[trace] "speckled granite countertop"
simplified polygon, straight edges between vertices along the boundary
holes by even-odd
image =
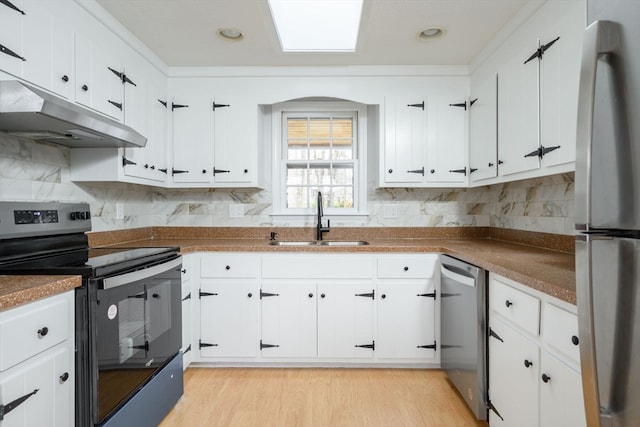
[[[81,276],[50,276],[44,275],[14,276],[0,275],[0,311],[34,301],[38,299],[50,296],[67,291],[71,290],[81,285]]]
[[[235,228],[159,227],[150,229],[138,230],[139,234],[127,232],[126,237],[137,239],[124,242],[124,235],[105,234],[90,236],[91,246],[115,244],[119,246],[179,246],[182,253],[217,251],[240,252],[287,252],[322,253],[329,252],[360,253],[364,252],[385,253],[435,252],[449,254],[572,304],[576,304],[575,281],[575,262],[573,250],[573,237],[539,233],[500,230],[485,228],[464,229],[460,228],[432,229],[424,228],[388,229],[357,228],[349,229],[332,229],[332,234],[326,236],[327,240],[366,240],[370,244],[365,246],[269,246],[269,230],[278,232],[277,240],[315,240],[314,229]]]

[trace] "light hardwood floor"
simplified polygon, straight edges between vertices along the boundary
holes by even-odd
[[[478,422],[442,372],[438,370],[380,369],[297,369],[189,368],[185,374],[185,391],[183,396],[159,427],[379,427],[486,427],[485,423]]]

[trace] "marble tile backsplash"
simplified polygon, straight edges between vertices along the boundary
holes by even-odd
[[[93,231],[99,231],[150,226],[314,226],[315,220],[282,219],[270,216],[272,193],[267,190],[255,191],[208,189],[166,189],[119,183],[74,184],[69,178],[69,148],[14,137],[0,132],[0,200],[9,201],[23,200],[44,201],[89,202],[93,215]],[[466,226],[487,226],[561,234],[574,234],[574,177],[572,173],[469,189],[376,189],[372,179],[368,184],[368,217],[355,219],[332,218],[332,226],[427,226],[431,227]],[[229,206],[233,204],[241,204],[245,213],[243,218],[229,218]],[[384,204],[395,204],[398,212],[398,218],[384,218]],[[116,204],[123,204],[125,219],[116,219]]]

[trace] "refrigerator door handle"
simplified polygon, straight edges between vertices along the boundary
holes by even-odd
[[[598,381],[596,361],[595,336],[593,305],[593,284],[591,272],[591,247],[590,240],[592,236],[580,235],[576,237],[576,285],[579,326],[581,370],[586,417],[588,427],[600,427],[600,404],[598,390]]]
[[[588,26],[584,34],[583,47],[580,73],[577,124],[577,140],[575,181],[576,185],[575,191],[576,207],[576,230],[587,230],[591,220],[591,170],[593,135],[593,117],[595,102],[596,75],[598,64],[598,58],[602,55],[612,52],[619,46],[619,30],[616,22],[600,20],[595,22]]]

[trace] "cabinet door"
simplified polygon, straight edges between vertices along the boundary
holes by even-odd
[[[257,154],[257,106],[246,102],[242,99],[228,100],[216,98],[213,102],[217,107],[213,110],[214,148],[214,163],[215,171],[213,180],[215,184],[238,183],[250,183],[256,178]]]
[[[51,78],[51,90],[61,96],[73,101],[75,82],[74,57],[74,34],[73,27],[69,25],[69,22],[59,15],[52,16],[51,31],[51,47],[52,51]]]
[[[488,414],[491,427],[503,426],[508,427],[538,427],[538,375],[540,368],[539,348],[537,344],[529,340],[506,324],[498,320],[494,320],[489,324],[492,331],[489,341],[489,398],[493,405],[499,413],[502,419],[492,411]]]
[[[497,176],[497,86],[498,82],[497,75],[491,74],[483,79],[476,79],[472,78],[471,99],[475,100],[469,111],[469,143],[470,169],[477,169],[470,174],[470,182],[476,182]]]
[[[320,297],[318,304],[318,356],[326,358],[373,358],[375,345],[373,335],[375,294],[373,282],[356,284],[344,281],[336,283],[324,283],[318,285],[318,293]]]
[[[262,289],[263,295],[261,299],[262,313],[262,345],[273,345],[277,347],[266,347],[262,349],[262,357],[317,357],[317,351],[316,328],[317,330],[316,303],[317,299],[315,283],[262,283]]]
[[[182,344],[181,349],[183,353],[183,368],[186,369],[192,361],[193,355],[192,330],[192,303],[193,299],[191,293],[188,293],[188,295],[183,297],[182,302]]]
[[[550,354],[542,352],[541,373],[539,378],[540,386],[540,426],[568,426],[577,427],[586,426],[585,412],[582,388],[581,374],[577,372]],[[547,375],[543,380],[542,375]]]
[[[542,166],[551,166],[575,161],[575,139],[576,141],[578,91],[582,46],[582,39],[586,20],[584,6],[581,2],[564,2],[559,5],[565,9],[552,17],[557,20],[547,23],[541,36],[541,43],[545,44],[560,37],[550,48],[546,50],[540,62],[541,70],[540,74],[541,146],[548,148],[560,147],[545,154],[542,160]]]
[[[73,425],[74,385],[74,373],[73,366],[69,366],[70,360],[69,350],[64,347],[65,343],[26,361],[0,374],[0,403],[5,405],[21,397],[34,393],[13,410],[5,415],[1,423],[2,427],[45,426],[58,427],[66,427]]]
[[[25,13],[23,19],[22,54],[28,60],[23,63],[23,72],[22,77],[27,81],[44,88],[51,88],[52,66],[52,18],[46,6],[35,0],[23,0],[23,6]]]
[[[211,102],[207,94],[185,98],[176,98],[169,106],[173,122],[173,139],[172,143],[173,161],[172,169],[168,171],[170,175],[169,179],[176,183],[202,184],[207,185],[211,183],[213,175],[213,146]],[[186,107],[176,107],[176,105],[186,105]]]
[[[0,2],[0,43],[4,48],[0,53],[0,70],[18,77],[22,76],[23,59],[23,44],[22,40],[24,15],[4,4]],[[23,0],[12,0],[11,3],[18,9],[23,10]],[[9,50],[15,54],[10,54]]]
[[[204,358],[213,357],[256,357],[259,346],[259,313],[260,309],[258,284],[254,281],[224,281],[202,280],[200,294],[200,328],[201,332],[200,343],[194,343],[200,347],[200,356]]]
[[[538,84],[538,64],[536,59],[524,64],[524,62],[537,48],[535,40],[523,47],[514,51],[511,57],[499,68],[498,77],[499,81],[498,92],[498,158],[500,162],[498,173],[502,176],[536,169],[540,168],[540,161],[538,156],[524,157],[538,149],[539,145],[539,137]]]
[[[457,95],[454,93],[446,98],[442,97],[431,98],[429,102],[428,127],[426,163],[426,178],[428,183],[446,183],[451,184],[458,183],[462,184],[467,181],[468,167],[466,152],[467,118],[467,94],[462,92]],[[453,104],[463,104],[464,107],[452,105]]]
[[[384,157],[383,161],[384,167],[384,183],[423,183],[425,179],[425,163],[427,136],[427,120],[426,97],[385,97],[385,122]]]
[[[393,283],[378,284],[377,306],[378,310],[378,327],[376,353],[379,358],[396,358],[435,359],[436,352],[435,347],[428,348],[424,346],[436,344],[435,335],[435,298],[422,295],[433,293],[434,287],[433,280],[426,279],[418,282],[399,280]]]

